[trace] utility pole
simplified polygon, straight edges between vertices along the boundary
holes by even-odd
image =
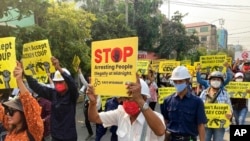
[[[168,0],[168,20],[170,20],[170,0]]]
[[[126,19],[125,20],[127,26],[128,24],[128,0],[125,0],[125,11]]]

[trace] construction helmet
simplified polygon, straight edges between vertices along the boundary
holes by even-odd
[[[218,71],[215,71],[211,73],[208,79],[211,80],[213,78],[220,78],[223,82],[224,80],[224,76],[222,72]]]
[[[59,71],[57,70],[54,75],[53,80],[54,81],[64,81],[64,79]],[[70,74],[70,73],[66,68],[62,68],[63,72],[66,72],[69,76]]]
[[[172,76],[171,74],[170,80],[182,80],[191,78],[191,75],[189,73],[187,68],[183,66],[180,66],[176,67],[172,72]]]

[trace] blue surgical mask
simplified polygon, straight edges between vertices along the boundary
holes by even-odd
[[[186,83],[182,83],[180,84],[174,84],[175,90],[176,88],[177,93],[182,92],[187,86],[187,84]]]

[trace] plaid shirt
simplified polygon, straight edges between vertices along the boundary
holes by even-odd
[[[229,95],[228,94],[226,91],[221,89],[221,90],[218,91],[220,92],[214,103],[224,103],[229,104],[231,112],[232,110],[232,106]],[[210,97],[209,94],[210,87],[206,89],[201,93],[200,97],[204,103],[211,103],[212,99],[217,95],[215,93],[214,97]]]

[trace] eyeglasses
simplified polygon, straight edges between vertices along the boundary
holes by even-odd
[[[5,114],[7,115],[8,112],[10,117],[11,116],[12,117],[17,110],[18,112],[18,110],[10,108],[5,108]]]

